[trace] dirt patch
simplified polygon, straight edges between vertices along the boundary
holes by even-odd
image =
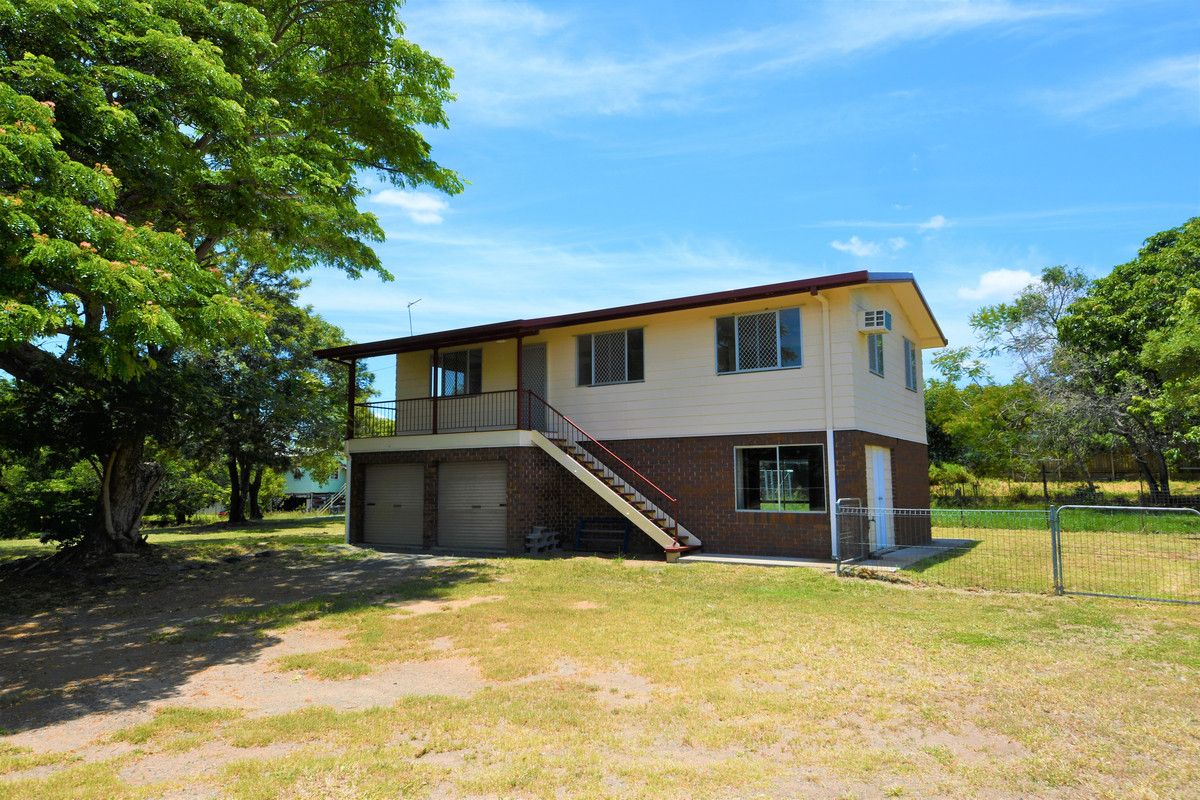
[[[482,603],[495,602],[505,599],[502,595],[491,595],[455,600],[429,600],[407,601],[388,603],[389,607],[397,608],[405,613],[393,615],[397,618],[403,618],[410,615],[421,615],[438,613],[462,609]]]
[[[502,621],[492,622],[490,627],[493,631],[502,633],[508,631],[513,627],[510,623]]]
[[[455,645],[453,640],[449,637],[440,637],[429,642],[429,648],[436,651],[448,651],[454,649]]]
[[[458,769],[464,766],[470,751],[463,749],[457,750],[434,752],[430,752],[422,755],[417,759],[418,763],[454,769]]]
[[[568,607],[574,610],[589,610],[600,609],[604,607],[603,605],[587,600],[583,600],[570,604]]]
[[[136,785],[143,785],[178,780],[216,772],[228,764],[244,760],[265,760],[284,756],[299,749],[300,745],[293,743],[279,743],[261,747],[239,748],[217,742],[211,742],[189,751],[177,754],[157,754],[138,759],[122,767],[119,773],[121,780]]]
[[[339,711],[356,710],[388,705],[400,697],[414,695],[434,695],[469,697],[485,685],[479,670],[470,660],[463,658],[441,658],[436,660],[389,664],[360,677],[334,681],[327,681],[262,668],[262,664],[216,666],[199,673],[185,684],[177,700],[179,704],[201,707],[232,707],[245,710],[252,716],[275,715],[297,710],[306,706],[329,706]]]
[[[1011,759],[1019,759],[1029,754],[1027,748],[1016,740],[998,733],[986,731],[968,721],[962,721],[956,730],[923,731],[913,740],[913,744],[920,749],[927,750],[936,748],[949,753],[957,760],[964,763],[976,763],[990,758]]]
[[[619,670],[604,672],[590,672],[580,677],[579,681],[597,689],[600,701],[612,706],[643,704],[649,701],[654,685],[647,679],[631,672],[622,666]]]

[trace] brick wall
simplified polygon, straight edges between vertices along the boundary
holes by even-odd
[[[823,431],[773,434],[610,441],[605,445],[679,500],[664,507],[703,540],[707,552],[828,558],[830,554],[829,518],[826,512],[788,513],[735,510],[734,446],[805,444],[825,444]],[[524,537],[533,525],[545,525],[563,532],[569,544],[581,517],[618,517],[618,513],[538,448],[517,447],[354,454],[351,491],[351,541],[361,541],[365,465],[381,463],[421,463],[425,465],[425,548],[437,547],[437,466],[440,462],[502,460],[508,463],[508,552],[516,554],[524,550]],[[838,496],[866,498],[864,447],[869,444],[891,448],[895,506],[928,508],[927,453],[926,445],[857,431],[836,432]],[[637,531],[630,539],[633,552],[659,553],[658,546]],[[641,490],[644,484],[609,457],[605,462]],[[915,539],[928,539],[928,532],[916,531]]]
[[[365,491],[366,466],[372,464],[419,463],[424,465],[424,507],[423,550],[437,550],[438,465],[445,462],[502,461],[507,462],[507,529],[506,552],[513,554],[524,552],[525,536],[534,524],[556,527],[563,516],[562,475],[571,478],[550,457],[539,449],[526,447],[511,447],[364,453],[352,455],[350,498],[350,538],[352,542],[361,542]]]
[[[928,480],[928,447],[923,444],[861,431],[837,431],[835,435],[838,481],[838,496],[844,498],[857,498],[865,505],[869,505],[866,481],[866,445],[879,446],[891,449],[893,506],[897,508],[928,509],[930,502],[930,492]],[[930,540],[930,528],[927,517],[916,519],[906,519],[903,525],[895,525],[896,544],[920,544]]]

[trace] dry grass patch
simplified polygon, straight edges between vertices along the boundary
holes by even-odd
[[[270,639],[250,657],[205,668],[181,681],[171,710],[129,723],[114,738],[142,750],[135,760],[46,764],[57,772],[0,783],[11,797],[49,796],[71,776],[96,797],[193,790],[235,799],[296,798],[640,798],[941,797],[945,798],[1187,796],[1200,775],[1200,610],[1086,599],[959,592],[836,579],[813,571],[706,565],[628,569],[621,560],[581,559],[496,559],[481,564],[470,581],[435,572],[380,593],[375,602],[348,603],[327,597],[256,609],[249,621]],[[201,649],[214,644],[197,641],[174,646]]]

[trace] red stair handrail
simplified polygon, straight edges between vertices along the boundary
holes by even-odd
[[[677,499],[664,490],[629,464],[618,455],[590,434],[569,417],[557,410],[539,395],[531,390],[525,390],[531,398],[535,399],[560,418],[618,462],[628,469],[629,471],[672,503],[676,503]]]

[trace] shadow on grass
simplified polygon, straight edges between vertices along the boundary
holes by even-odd
[[[53,594],[17,613],[0,610],[0,732],[28,731],[98,713],[136,709],[148,703],[170,699],[195,674],[214,665],[253,662],[261,650],[280,641],[269,629],[402,599],[438,599],[458,584],[489,581],[486,563],[446,561],[418,555],[368,554],[328,547],[316,550],[276,550],[268,557],[241,556],[181,569],[181,560],[166,558],[139,563],[106,585],[81,591],[66,606]]]
[[[959,540],[963,544],[957,544],[953,547],[942,549],[926,557],[912,563],[902,568],[903,572],[921,574],[939,565],[951,562],[958,558],[969,554],[981,544],[981,540]]]
[[[303,528],[310,528],[325,525],[336,520],[345,519],[340,514],[330,516],[315,516],[306,518],[266,519],[235,525],[225,522],[219,522],[201,525],[174,526],[144,529],[152,537],[166,534],[176,536],[184,536],[196,534],[210,534],[224,532],[241,532],[244,536],[256,533],[278,533]]]

